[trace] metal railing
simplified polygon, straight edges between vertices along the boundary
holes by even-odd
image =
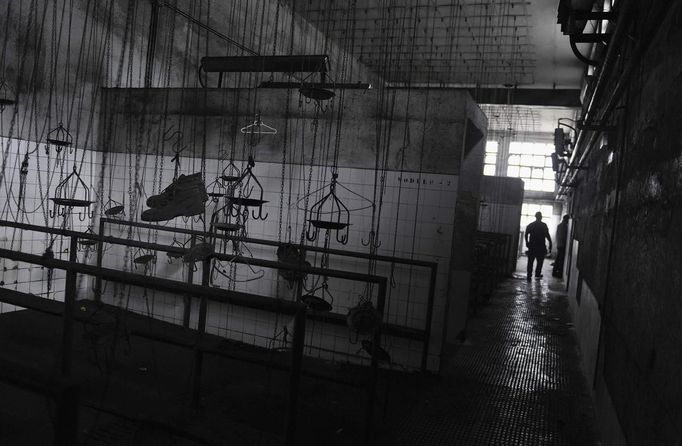
[[[420,368],[423,373],[427,370],[427,362],[432,331],[433,313],[438,266],[436,262],[380,255],[372,255],[368,253],[335,249],[327,249],[316,246],[305,246],[305,250],[312,252],[326,252],[330,255],[375,261],[385,263],[407,265],[428,269],[429,273],[429,285],[427,297],[424,329],[420,330],[398,325],[383,323],[382,332],[386,334],[416,340],[422,342],[422,350]],[[199,231],[183,228],[179,228],[108,218],[100,218],[99,233],[104,235],[107,224],[111,224],[202,237],[210,237],[274,247],[278,248],[286,243],[276,241]],[[279,262],[230,255],[229,260],[239,263],[247,263],[252,265],[273,268],[278,268]],[[346,326],[346,316],[338,314],[309,314],[308,318],[342,326]],[[159,246],[143,242],[131,241],[126,241],[129,245],[146,249],[154,249]],[[323,275],[325,270],[312,268],[310,269],[301,267],[300,271]],[[189,306],[186,301],[184,318],[185,324],[189,324]],[[362,279],[365,275],[352,272],[353,276],[343,277],[351,280]],[[101,245],[98,250],[98,265],[102,264],[101,253]],[[171,252],[182,253],[183,249],[175,246]],[[101,289],[101,282],[97,282],[96,290]],[[216,258],[227,259],[218,254]]]
[[[280,299],[209,287],[210,258],[204,260],[202,286],[101,267],[103,243],[110,243],[141,247],[168,252],[183,252],[182,248],[134,241],[95,234],[0,220],[0,226],[69,237],[69,260],[52,259],[42,256],[0,248],[0,257],[22,262],[66,271],[60,363],[61,375],[66,380],[70,374],[72,361],[74,313],[77,294],[77,274],[95,276],[100,287],[103,280],[118,282],[150,289],[189,296],[200,299],[199,323],[194,345],[179,342],[174,338],[155,335],[154,339],[183,347],[192,347],[194,356],[194,372],[192,378],[192,404],[198,404],[200,393],[200,380],[204,352],[200,347],[201,338],[205,332],[208,300],[245,307],[295,316],[291,356],[289,396],[285,445],[295,445],[296,419],[304,343],[306,313],[306,307],[299,303]],[[301,266],[266,260],[248,259],[252,265],[324,275],[345,279],[374,283],[378,286],[377,311],[383,319],[387,290],[387,279],[383,277],[311,267]],[[368,387],[365,444],[369,444],[371,438],[378,371],[378,356],[375,350],[372,355]],[[78,239],[94,240],[98,242],[98,265],[89,265],[77,262]],[[28,302],[36,299],[34,295],[14,291],[5,295],[0,292],[0,300],[20,306],[23,298]],[[381,326],[374,332],[373,345],[376,350],[380,344]],[[233,260],[232,256],[214,254],[216,259]],[[245,258],[238,258],[234,261],[247,262]],[[299,282],[299,293],[303,285]]]

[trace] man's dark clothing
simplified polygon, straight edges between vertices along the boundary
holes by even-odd
[[[540,221],[534,221],[527,226],[526,231],[529,251],[533,248],[540,249],[546,253],[545,240],[548,236],[549,232],[548,228],[546,224]]]
[[[528,260],[527,272],[527,276],[529,280],[532,275],[533,271],[533,267],[534,261],[537,261],[535,272],[535,277],[540,277],[542,274],[542,268],[544,261],[546,251],[543,247],[542,250],[532,250],[529,248],[527,256]]]
[[[529,278],[531,277],[533,270],[533,264],[537,259],[537,265],[535,271],[535,276],[540,277],[542,272],[542,268],[545,256],[547,252],[544,239],[549,238],[549,231],[547,225],[540,221],[536,221],[529,224],[526,228],[526,236],[528,241],[527,245],[528,249],[528,258],[527,273]]]

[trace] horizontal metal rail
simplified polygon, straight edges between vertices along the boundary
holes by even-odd
[[[205,232],[188,229],[137,222],[108,218],[101,218],[100,221],[105,223],[147,229],[206,237],[223,238],[231,240],[277,247],[288,244],[289,243],[269,240],[218,234],[214,232]],[[322,247],[305,245],[304,250],[314,252],[326,252],[332,255],[359,258],[378,261],[432,268],[437,268],[437,262],[380,255],[375,255],[360,252],[335,249],[330,248],[326,250]],[[4,221],[0,221],[1,227]]]
[[[300,303],[246,293],[189,284],[181,282],[111,269],[56,259],[47,259],[42,256],[4,249],[0,249],[0,258],[7,258],[17,261],[39,265],[49,268],[54,268],[94,276],[101,276],[107,280],[163,291],[175,294],[187,294],[195,296],[206,296],[209,300],[267,311],[272,311],[292,315],[306,308]]]
[[[385,325],[386,333],[405,337],[423,342],[421,365],[421,371],[426,372],[433,319],[433,310],[437,277],[438,263],[436,262],[372,254],[362,252],[334,249],[326,249],[315,246],[304,246],[305,251],[318,252],[325,252],[331,255],[369,260],[388,263],[408,265],[430,269],[429,288],[427,298],[427,311],[425,325],[422,336],[416,329],[389,324]],[[100,218],[100,232],[104,233],[104,224],[111,224],[138,228],[205,237],[223,238],[229,240],[275,247],[280,247],[289,243],[268,240],[219,234],[211,232],[196,231],[190,229],[156,225],[147,223],[137,222],[108,218]],[[320,320],[322,319],[340,322],[343,317],[342,315],[312,315],[312,319]],[[250,258],[249,264],[255,264]],[[181,250],[172,252],[183,252]]]
[[[426,326],[423,330],[387,323],[383,327],[385,334],[416,340],[423,342],[421,370],[426,372],[426,366],[433,314],[433,303],[435,299],[435,287],[438,263],[413,259],[376,255],[352,251],[329,249],[328,252],[333,255],[409,265],[431,269],[427,306]],[[6,226],[25,230],[98,241],[102,243],[118,244],[139,248],[179,254],[185,253],[186,249],[176,246],[165,245],[58,228],[52,228],[11,221],[0,220],[0,226]],[[339,270],[332,270],[254,258],[215,253],[215,259],[271,268],[305,272],[310,274],[325,275],[342,279],[378,283],[387,278]],[[204,237],[214,237],[276,247],[287,244],[281,242],[244,237],[229,236],[201,231],[107,218],[100,218],[101,229],[106,224],[110,224]],[[345,315],[333,313],[329,314],[307,314],[308,318],[341,326],[346,324]],[[269,299],[257,295],[228,291],[247,300]],[[177,286],[186,284],[172,281],[174,288],[171,292],[197,295],[197,288],[191,291],[181,291]],[[322,252],[325,248],[313,246],[305,246],[305,251]],[[225,302],[219,297],[206,296],[210,299]],[[278,311],[270,307],[266,308],[254,307],[268,311]],[[218,293],[224,296],[226,289]],[[144,276],[147,280],[156,279]],[[156,288],[149,282],[151,288]],[[275,300],[281,303],[281,298]],[[98,284],[98,290],[102,284]],[[99,279],[99,275],[94,274]]]
[[[291,264],[270,260],[231,255],[222,253],[213,253],[212,257],[219,260],[270,268],[304,272],[309,274],[320,275],[354,281],[367,282],[378,284],[387,280],[385,277],[339,270],[328,269],[311,266]],[[149,250],[170,252],[180,254],[187,250],[177,246],[164,245],[147,242],[105,236],[99,238],[102,242],[122,245]],[[384,333],[423,342],[426,338],[426,334],[424,330],[394,324],[384,323],[383,328]],[[308,313],[306,318],[329,323],[340,326],[347,326],[346,316],[338,313]],[[259,296],[246,293],[241,293],[250,296]]]

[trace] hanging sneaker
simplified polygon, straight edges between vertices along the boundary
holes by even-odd
[[[187,175],[182,174],[160,193],[149,197],[146,202],[147,206],[151,208],[161,207],[167,205],[172,198],[176,190],[181,190],[184,188],[190,188],[194,186],[205,188],[200,171],[191,175]]]
[[[208,200],[208,196],[206,192],[204,184],[199,174],[194,174],[180,181],[180,178],[163,191],[160,195],[150,197],[147,201],[152,203],[154,206],[142,212],[141,219],[149,222],[164,221],[180,216],[188,217],[203,213],[205,210],[205,204]],[[198,179],[186,180],[191,177],[194,177]]]

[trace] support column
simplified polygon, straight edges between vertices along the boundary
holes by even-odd
[[[67,270],[66,274],[64,307],[61,355],[61,373],[63,377],[69,377],[71,370],[72,349],[73,339],[73,329],[77,274],[74,270]],[[69,255],[69,262],[74,265],[77,261],[78,237],[72,236],[70,240]]]

